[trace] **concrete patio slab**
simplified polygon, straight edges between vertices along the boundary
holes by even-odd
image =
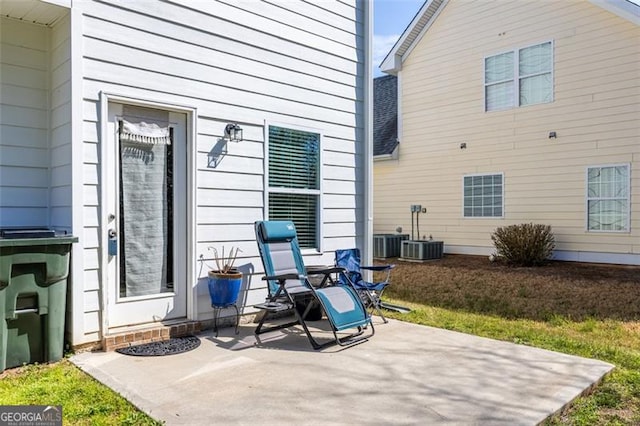
[[[155,418],[169,425],[244,424],[324,424],[535,425],[564,406],[598,381],[614,367],[607,363],[479,337],[391,320],[388,324],[377,324],[375,336],[367,342],[343,350],[339,347],[332,347],[319,352],[313,350],[299,327],[262,335],[258,341],[253,334],[254,324],[242,325],[240,336],[234,336],[231,328],[222,329],[218,339],[210,333],[201,334],[201,346],[192,352],[162,357],[134,357],[115,353],[82,353],[72,357],[72,362]]]

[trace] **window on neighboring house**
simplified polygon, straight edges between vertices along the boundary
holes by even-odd
[[[319,249],[320,233],[320,215],[321,175],[321,134],[276,126],[268,126],[268,214],[269,220],[292,220],[296,227],[300,248],[312,248]]]
[[[588,167],[587,172],[587,230],[592,231],[629,231],[629,193],[630,182],[628,165],[609,165],[607,166]]]
[[[485,102],[485,111],[503,110],[511,107],[553,102],[553,47],[551,41],[540,44],[492,56],[485,58],[484,68]]]
[[[469,175],[463,177],[463,183],[464,199],[463,206],[464,217],[503,217],[503,174],[483,174],[481,175]]]

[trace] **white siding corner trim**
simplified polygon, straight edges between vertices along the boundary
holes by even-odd
[[[365,27],[365,41],[364,80],[365,84],[364,95],[364,126],[365,130],[364,137],[364,157],[362,166],[364,170],[364,192],[365,216],[363,254],[363,259],[366,264],[373,264],[373,258],[373,184],[373,81],[373,2],[363,2],[365,9],[364,25]],[[371,275],[365,278],[370,279]]]

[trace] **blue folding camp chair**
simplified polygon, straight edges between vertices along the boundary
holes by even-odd
[[[337,285],[331,276],[346,272],[340,268],[333,268],[313,273],[324,275],[321,285],[316,288],[311,285],[307,277],[293,222],[287,221],[257,221],[255,225],[256,237],[266,276],[262,278],[268,282],[268,296],[266,302],[254,306],[265,311],[255,331],[256,335],[300,324],[314,349],[319,349],[334,344],[347,346],[365,341],[375,333],[370,316],[353,287],[349,285]],[[312,307],[318,304],[322,307],[335,338],[320,344],[310,332],[305,320]],[[286,310],[292,310],[296,318],[293,322],[263,328],[265,321],[274,314]],[[350,329],[356,329],[352,334],[337,333]],[[365,335],[366,328],[372,330]],[[306,305],[304,309],[299,308]]]
[[[388,322],[381,311],[382,303],[381,298],[384,291],[390,283],[389,281],[391,269],[396,265],[364,266],[361,265],[360,250],[356,248],[335,250],[335,262],[336,266],[347,270],[347,274],[340,275],[339,279],[342,284],[347,284],[347,277],[357,291],[366,307],[378,313],[386,324]],[[381,273],[386,277],[380,281],[369,282],[364,280],[362,274],[363,270]]]

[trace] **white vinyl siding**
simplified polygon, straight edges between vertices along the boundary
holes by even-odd
[[[517,106],[522,106],[553,102],[553,46],[551,41],[484,58],[484,67],[485,95],[485,111],[501,110]]]
[[[611,165],[609,166],[602,166],[588,167],[587,172],[587,230],[592,231],[623,232],[629,231],[629,210],[630,178],[628,165]]]
[[[319,249],[319,243],[321,239],[321,223],[319,219],[321,208],[321,134],[312,132],[270,125],[268,131],[268,212],[269,220],[292,220],[296,227],[300,247],[304,249]]]
[[[50,28],[0,17],[0,220],[0,227],[13,226],[50,226],[49,201],[49,170],[50,162],[49,139],[49,46]]]
[[[504,188],[502,174],[482,174],[480,175],[469,175],[463,177],[463,216],[467,218],[476,217],[502,217],[504,204],[503,200]]]
[[[193,197],[195,230],[194,253],[186,266],[199,276],[191,289],[193,320],[213,319],[207,288],[207,270],[197,258],[210,262],[208,247],[238,246],[242,253],[236,264],[247,274],[242,296],[244,314],[253,312],[252,304],[264,301],[266,292],[253,227],[254,221],[266,219],[266,122],[288,123],[293,128],[322,129],[322,156],[317,167],[322,175],[322,199],[318,194],[316,246],[327,251],[305,253],[313,264],[331,264],[335,248],[364,246],[365,164],[365,97],[370,83],[365,81],[367,34],[368,1],[350,0],[317,3],[313,2],[153,1],[74,1],[70,12],[48,27],[0,17],[0,84],[0,225],[54,226],[71,230],[80,240],[74,245],[73,280],[71,303],[73,330],[72,345],[97,341],[102,337],[104,297],[108,284],[103,266],[109,214],[101,193],[110,183],[103,180],[104,122],[102,99],[105,95],[181,107],[194,111],[190,137],[193,149]],[[224,126],[238,122],[244,130],[244,141],[224,144]]]
[[[58,230],[71,231],[71,184],[70,165],[71,161],[69,59],[69,16],[64,16],[52,28],[0,17],[0,226],[25,226],[52,227]]]
[[[197,112],[194,118],[195,220],[195,254],[211,264],[209,247],[237,247],[242,250],[236,262],[248,276],[240,298],[244,304],[243,313],[253,313],[252,305],[264,301],[266,288],[260,277],[262,270],[253,227],[254,221],[266,219],[266,142],[265,122],[286,123],[293,128],[322,129],[323,154],[321,168],[324,184],[319,245],[327,250],[362,245],[363,238],[364,156],[363,98],[367,84],[364,80],[364,11],[353,1],[323,3],[322,7],[306,2],[188,2],[169,0],[163,1],[104,2],[100,1],[74,2],[74,8],[79,12],[82,37],[75,45],[81,47],[83,133],[84,177],[84,234],[92,237],[85,246],[85,276],[102,277],[101,253],[106,229],[101,223],[101,215],[107,215],[100,203],[101,140],[100,93],[192,108]],[[207,267],[198,268],[194,302],[198,320],[213,319],[207,288]],[[224,139],[224,128],[229,123],[238,123],[244,129],[242,142],[229,142]],[[331,264],[333,252],[313,252],[313,264]]]

